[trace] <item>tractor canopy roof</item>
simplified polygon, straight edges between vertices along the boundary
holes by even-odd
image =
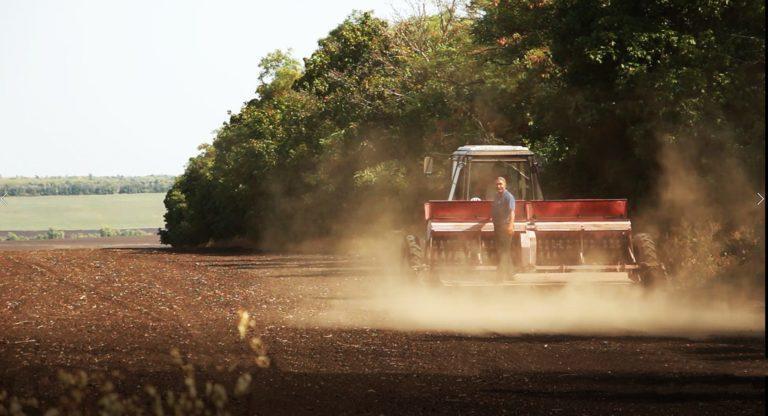
[[[466,145],[458,148],[453,154],[454,157],[465,156],[529,156],[534,154],[527,147],[508,145]]]

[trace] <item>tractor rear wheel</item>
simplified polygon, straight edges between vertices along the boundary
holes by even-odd
[[[641,233],[634,235],[632,240],[634,253],[639,269],[635,272],[638,282],[645,287],[657,287],[667,282],[667,278],[665,270],[659,258],[655,241],[649,234]]]

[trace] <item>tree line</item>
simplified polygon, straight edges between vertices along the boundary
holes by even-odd
[[[20,177],[0,178],[0,195],[19,196],[75,195],[93,195],[147,193],[164,193],[171,189],[175,178],[168,175],[129,176],[90,176],[34,177]]]
[[[444,178],[424,179],[420,173],[420,161],[426,154],[446,154],[465,144],[519,144],[528,146],[542,158],[544,191],[546,197],[628,197],[637,213],[668,197],[677,167],[696,179],[713,210],[707,218],[723,222],[721,212],[736,195],[733,178],[756,189],[764,188],[765,3],[757,0],[474,0],[459,11],[456,3],[443,3],[435,13],[417,12],[391,23],[366,12],[355,12],[319,41],[316,50],[301,62],[282,50],[270,54],[261,61],[257,93],[219,128],[211,145],[202,145],[164,198],[167,209],[162,241],[175,245],[195,245],[237,237],[272,246],[358,230],[384,217],[399,225],[419,222],[423,200],[444,198]],[[680,222],[685,215],[671,210],[653,221],[661,231]],[[744,222],[722,225],[721,232]]]

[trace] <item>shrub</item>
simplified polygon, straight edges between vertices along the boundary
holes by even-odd
[[[107,227],[104,227],[99,230],[99,236],[102,237],[109,237],[118,236],[119,234],[119,230]]]
[[[136,229],[126,229],[124,230],[119,230],[119,236],[127,237],[128,236],[141,236],[148,235],[148,233],[143,231],[144,230]]]
[[[99,230],[99,237],[120,237],[137,236],[141,236],[148,235],[148,233],[142,230],[138,229],[116,229],[108,227],[104,227]]]
[[[65,232],[60,230],[55,230],[51,228],[49,228],[49,229],[45,235],[45,239],[53,240],[54,239],[64,239],[65,237]]]
[[[12,232],[8,232],[5,239],[7,241],[25,241],[29,240],[29,238],[23,235],[18,235]]]
[[[44,240],[65,239],[65,232],[61,230],[55,230],[49,227],[49,230],[44,233],[37,234],[30,239],[35,240]]]

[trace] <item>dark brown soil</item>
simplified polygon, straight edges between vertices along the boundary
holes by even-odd
[[[614,414],[711,415],[764,413],[766,364],[763,334],[695,339],[668,337],[605,337],[550,334],[515,336],[393,331],[364,327],[328,328],[295,318],[315,316],[338,299],[365,298],[366,283],[380,277],[377,267],[364,259],[324,255],[252,254],[232,252],[175,252],[160,248],[26,250],[0,250],[0,387],[14,395],[35,397],[52,404],[61,392],[56,380],[56,369],[83,369],[91,373],[119,371],[112,375],[120,392],[142,396],[142,387],[150,383],[162,389],[180,389],[182,377],[168,353],[174,346],[197,367],[197,379],[219,381],[229,388],[240,373],[248,371],[254,375],[254,393],[235,402],[235,410],[244,414]],[[272,367],[260,370],[254,363],[254,355],[239,337],[236,326],[238,308],[250,310],[257,323],[254,329],[268,346]]]

